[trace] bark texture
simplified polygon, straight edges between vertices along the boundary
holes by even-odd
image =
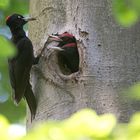
[[[140,105],[128,102],[127,98],[123,96],[123,90],[133,84],[140,79],[139,73],[140,67],[140,48],[139,46],[140,42],[139,38],[140,34],[140,24],[128,29],[119,26],[114,20],[111,9],[111,0],[45,0],[30,0],[30,15],[37,18],[36,22],[32,22],[29,27],[30,37],[33,42],[34,47],[37,54],[44,45],[48,37],[48,34],[59,32],[60,33],[67,31],[75,35],[78,41],[78,47],[80,55],[80,65],[79,72],[69,75],[64,75],[59,68],[56,54],[49,55],[46,49],[44,52],[38,65],[32,69],[32,83],[34,92],[37,98],[37,102],[38,104],[36,117],[33,123],[43,120],[55,119],[60,120],[68,117],[75,112],[82,108],[91,108],[95,110],[100,114],[108,112],[114,113],[120,121],[126,122],[134,111],[135,112]],[[30,118],[28,115],[27,126],[31,127]]]

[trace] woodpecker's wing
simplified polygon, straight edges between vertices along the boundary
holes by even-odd
[[[24,95],[26,88],[27,85],[30,77],[30,70],[32,65],[33,59],[33,49],[31,41],[27,38],[26,37],[22,39],[17,43],[18,54],[13,60],[13,61],[11,60],[9,64],[10,72],[9,70],[10,74],[10,78],[12,87],[14,91],[14,96],[13,96],[16,103],[20,103],[19,102]]]
[[[15,82],[14,69],[14,60],[10,59],[8,59],[9,68],[9,72],[10,82],[13,89],[15,88]]]

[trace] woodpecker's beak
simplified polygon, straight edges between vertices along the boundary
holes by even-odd
[[[25,17],[23,18],[26,22],[36,20],[36,18],[30,17]]]
[[[52,41],[61,42],[64,41],[57,36],[53,35],[49,35],[49,41],[51,42]]]

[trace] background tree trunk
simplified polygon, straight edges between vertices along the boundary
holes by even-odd
[[[30,0],[30,15],[39,19],[35,22],[32,22],[29,27],[29,33],[35,49],[38,54],[49,36],[47,35],[58,32],[60,33],[67,31],[73,34],[78,41],[78,45],[80,56],[80,68],[79,73],[66,76],[61,73],[57,61],[57,56],[54,54],[49,60],[43,55],[36,69],[35,66],[32,71],[32,83],[34,92],[37,98],[38,107],[36,117],[33,123],[43,120],[55,119],[60,120],[68,117],[75,112],[82,108],[91,108],[95,110],[100,114],[108,112],[114,113],[120,121],[127,121],[132,113],[136,110],[139,105],[128,102],[126,97],[122,96],[122,91],[140,79],[139,75],[140,65],[140,48],[139,46],[140,42],[139,38],[140,34],[139,25],[128,29],[118,26],[112,17],[111,0],[60,0]],[[29,128],[31,125],[30,121],[30,116],[28,116],[27,125]],[[45,55],[48,55],[45,50]]]

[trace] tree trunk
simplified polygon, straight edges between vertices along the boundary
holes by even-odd
[[[80,57],[79,72],[69,75],[64,75],[59,67],[56,53],[49,56],[47,51],[44,51],[43,55],[40,60],[39,64],[32,69],[32,83],[34,92],[36,96],[38,105],[37,110],[36,117],[33,123],[43,120],[47,120],[51,119],[56,120],[61,120],[66,118],[75,112],[82,108],[92,108],[99,114],[109,112],[114,113],[119,120],[124,122],[128,120],[132,113],[135,112],[139,105],[128,102],[127,98],[123,96],[123,90],[133,84],[140,79],[138,75],[140,67],[140,61],[139,57],[140,51],[139,43],[140,45],[139,35],[140,37],[139,25],[128,29],[119,26],[114,20],[111,9],[111,0],[60,0],[30,0],[30,15],[37,18],[37,22],[32,22],[29,27],[29,33],[35,49],[38,54],[41,48],[42,49],[48,37],[48,34],[57,33],[55,32],[62,33],[67,31],[76,36]],[[31,128],[30,116],[28,116],[27,126]]]

